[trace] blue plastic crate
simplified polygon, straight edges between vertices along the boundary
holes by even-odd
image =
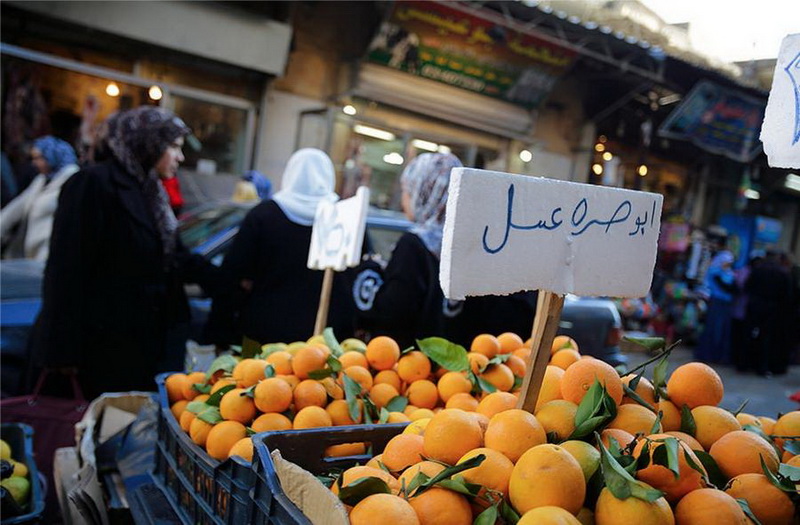
[[[252,493],[254,505],[249,523],[255,525],[262,525],[273,523],[284,525],[312,525],[299,509],[290,501],[281,488],[270,454],[272,450],[278,449],[284,459],[293,463],[316,475],[324,473],[336,468],[346,469],[357,464],[364,464],[375,455],[382,453],[388,441],[403,431],[407,423],[394,424],[362,425],[262,433],[253,436],[254,452],[252,467],[256,477]],[[325,450],[332,445],[357,442],[369,443],[368,449],[372,454],[338,457],[325,457]]]
[[[12,459],[25,464],[28,469],[28,476],[31,486],[30,500],[27,505],[23,507],[27,512],[20,516],[5,518],[1,520],[2,525],[16,525],[36,523],[41,519],[45,505],[45,496],[36,464],[34,460],[33,441],[33,428],[27,424],[19,423],[3,423],[0,427],[0,437],[8,443],[12,451]]]
[[[159,413],[155,468],[153,476],[159,486],[171,501],[182,520],[186,523],[205,525],[236,525],[248,523],[252,505],[250,491],[255,481],[255,474],[250,464],[239,457],[235,457],[221,461],[212,458],[184,432],[171,412],[165,382],[171,372],[156,376],[159,396]]]

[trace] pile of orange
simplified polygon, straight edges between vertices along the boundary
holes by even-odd
[[[580,354],[576,342],[562,335],[555,339],[534,414],[517,409],[518,393],[531,345],[513,334],[477,336],[467,353],[470,371],[446,371],[417,350],[402,354],[399,347],[387,336],[373,339],[363,352],[351,351],[340,356],[341,372],[323,380],[308,379],[308,373],[330,366],[330,351],[317,341],[293,352],[277,351],[264,359],[242,360],[229,375],[213,374],[208,380],[212,391],[224,383],[236,386],[222,397],[220,412],[225,421],[210,426],[186,410],[199,376],[172,375],[168,384],[173,412],[196,443],[204,445],[212,457],[251,456],[247,432],[363,423],[363,418],[352,419],[343,392],[344,374],[361,386],[360,417],[367,402],[379,409],[395,405],[399,397],[408,401],[406,408],[384,414],[387,422],[409,421],[408,426],[368,463],[344,471],[330,488],[344,500],[353,525],[375,523],[470,524],[480,517],[482,523],[559,524],[638,524],[753,523],[749,515],[765,525],[800,523],[791,484],[799,480],[800,457],[793,453],[800,442],[800,410],[781,415],[777,419],[730,412],[718,406],[725,391],[720,377],[711,367],[697,362],[680,366],[660,385],[644,377],[622,376],[607,363]],[[588,434],[574,437],[584,398],[599,383],[616,413]],[[632,495],[625,497],[608,485],[609,458],[627,468],[627,483],[652,496],[648,500]],[[353,443],[330,448],[329,455],[364,454],[365,444]],[[450,467],[469,461],[477,462],[439,482],[430,485],[430,479]],[[365,478],[379,478],[382,488],[352,499]],[[679,451],[672,470],[663,464],[667,455],[662,448]],[[273,364],[276,375],[264,379],[265,364]],[[254,399],[241,394],[254,385]]]

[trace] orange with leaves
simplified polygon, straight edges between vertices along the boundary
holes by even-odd
[[[379,371],[392,369],[400,358],[400,348],[395,340],[387,336],[380,336],[374,338],[367,344],[366,355],[367,360],[372,368]]]

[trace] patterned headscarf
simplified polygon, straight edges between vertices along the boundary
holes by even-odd
[[[34,141],[33,146],[40,151],[43,157],[49,165],[53,175],[65,166],[71,164],[77,164],[77,157],[73,148],[70,144],[53,136],[48,135],[39,138]]]
[[[140,184],[159,231],[165,256],[165,264],[170,265],[176,241],[177,220],[169,204],[169,198],[154,168],[158,161],[169,146],[178,138],[189,134],[190,130],[185,123],[171,112],[163,108],[150,106],[143,106],[112,115],[104,123],[99,134],[100,148],[103,152],[111,155],[122,165],[126,172]]]
[[[411,196],[411,204],[415,225],[409,230],[420,238],[426,246],[436,257],[440,256],[450,175],[451,169],[463,166],[459,159],[452,154],[432,153],[424,153],[415,158],[404,170],[401,177],[402,190]]]

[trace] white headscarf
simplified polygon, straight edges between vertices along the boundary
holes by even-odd
[[[274,195],[273,199],[292,222],[306,226],[312,226],[318,204],[323,201],[335,202],[340,198],[334,191],[335,173],[332,161],[323,151],[313,148],[303,148],[294,153],[289,160],[282,176],[281,190]]]
[[[452,154],[432,153],[425,153],[416,157],[405,169],[401,176],[401,184],[403,191],[409,194],[411,198],[411,206],[415,224],[409,229],[412,233],[416,234],[436,257],[440,256],[450,175],[451,169],[463,166],[459,159]]]

